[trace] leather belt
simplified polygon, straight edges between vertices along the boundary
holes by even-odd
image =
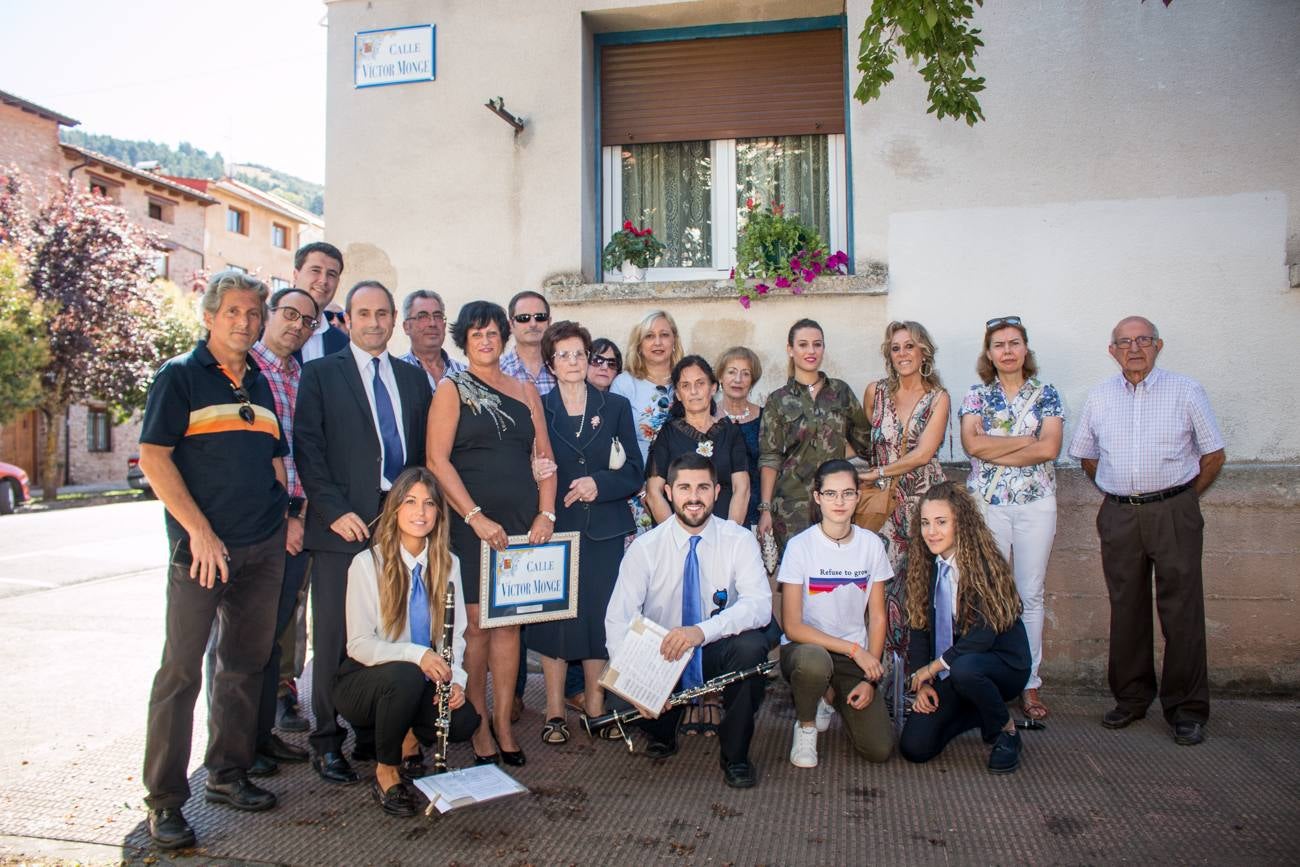
[[[1128,505],[1143,505],[1163,501],[1178,495],[1192,488],[1192,482],[1183,484],[1160,491],[1136,495],[1124,495],[1106,494],[1107,498],[1116,503]]]

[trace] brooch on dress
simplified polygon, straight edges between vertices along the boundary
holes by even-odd
[[[600,417],[597,415],[593,415],[590,420],[590,426],[593,431],[600,425],[601,421]]]
[[[705,440],[698,443],[696,450],[696,453],[704,457],[709,458],[713,457],[714,443],[710,440]]]

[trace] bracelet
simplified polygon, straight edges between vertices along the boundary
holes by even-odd
[[[759,511],[770,511],[771,506],[770,502],[766,501],[762,501],[757,504],[756,509]]]
[[[466,524],[470,523],[471,519],[482,512],[482,506],[476,506],[465,515],[463,519]]]
[[[554,512],[548,511],[543,509],[539,509],[539,514],[547,518],[554,524],[556,521],[556,516]]]

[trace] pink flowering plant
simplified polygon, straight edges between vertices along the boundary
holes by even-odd
[[[737,264],[732,273],[742,306],[748,308],[753,301],[775,289],[787,289],[793,294],[799,294],[821,274],[847,274],[848,256],[842,251],[830,253],[826,244],[815,230],[786,215],[784,205],[774,202],[766,206],[751,198],[746,201],[745,220],[736,250]]]
[[[621,230],[614,233],[602,252],[604,268],[611,270],[619,268],[623,261],[628,261],[633,265],[640,268],[649,268],[659,259],[665,249],[665,245],[654,236],[651,227],[638,228],[629,220],[625,220]]]

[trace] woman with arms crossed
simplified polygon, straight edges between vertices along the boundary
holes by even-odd
[[[556,486],[554,475],[535,482],[531,462],[533,456],[554,460],[537,389],[502,372],[498,363],[509,332],[505,310],[492,302],[474,301],[463,306],[452,329],[453,340],[469,361],[468,368],[448,375],[444,381],[455,388],[440,387],[435,393],[429,416],[427,451],[430,467],[459,519],[451,519],[451,545],[461,564],[467,606],[466,659],[469,699],[481,716],[487,720],[487,672],[492,672],[494,697],[491,720],[476,731],[473,742],[477,763],[493,763],[499,755],[506,764],[522,766],[526,759],[515,739],[510,720],[520,649],[519,626],[500,626],[485,631],[479,627],[480,583],[480,543],[504,552],[510,535],[527,534],[530,545],[548,542],[554,530]]]
[[[781,650],[781,670],[792,688],[796,717],[790,760],[797,768],[817,766],[817,733],[829,727],[830,714],[821,711],[823,695],[832,690],[834,708],[841,713],[853,749],[870,762],[884,762],[893,750],[892,730],[883,699],[877,696],[876,684],[882,679],[886,624],[885,584],[894,576],[882,543],[875,534],[851,524],[858,497],[854,467],[847,460],[834,459],[821,464],[814,477],[812,498],[819,512],[819,522],[788,541],[779,572],[779,582],[794,586],[782,593],[784,635]]]

